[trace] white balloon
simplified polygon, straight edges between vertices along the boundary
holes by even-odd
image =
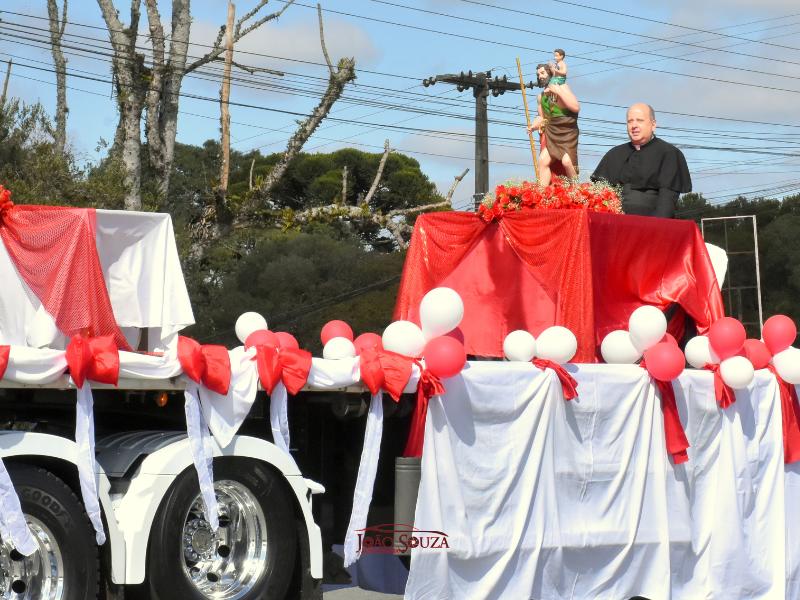
[[[638,308],[632,313],[629,319],[629,329],[631,340],[635,348],[642,353],[660,341],[666,332],[667,328],[667,321],[664,315],[657,307],[646,305]]]
[[[641,357],[641,353],[634,346],[631,340],[629,332],[625,330],[614,330],[605,336],[601,344],[601,354],[605,362],[611,364],[635,364]]]
[[[463,318],[464,310],[463,302],[458,293],[448,287],[440,287],[429,291],[423,298],[420,305],[420,318],[423,332],[426,340],[448,333],[457,327]]]
[[[504,340],[503,347],[504,354],[507,359],[513,361],[522,361],[527,362],[533,359],[536,354],[536,340],[532,334],[524,330],[516,330],[509,333]]]
[[[356,356],[356,350],[352,341],[344,337],[333,337],[325,345],[323,349],[323,358],[337,360]]]
[[[384,349],[406,356],[414,358],[419,357],[423,352],[426,342],[422,331],[416,324],[409,321],[399,320],[390,324],[384,331],[382,337],[382,341]]]
[[[246,312],[241,315],[238,318],[235,325],[235,332],[238,339],[244,344],[248,336],[255,331],[264,330],[268,329],[267,322],[263,316],[255,312]]]
[[[778,373],[782,379],[788,383],[795,385],[800,384],[800,348],[790,347],[774,355],[772,361]]]
[[[711,347],[708,337],[700,335],[690,339],[686,345],[684,352],[688,363],[693,367],[697,369],[701,369],[707,364],[719,364],[720,360]]]
[[[724,382],[733,389],[745,389],[752,382],[755,373],[753,365],[747,358],[740,356],[734,356],[724,360],[720,364],[720,374]]]
[[[536,344],[537,356],[561,364],[569,362],[574,356],[577,350],[577,340],[574,334],[567,328],[560,326],[553,326],[544,330],[536,340]]]

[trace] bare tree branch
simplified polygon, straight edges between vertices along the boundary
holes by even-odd
[[[469,171],[469,168],[467,168],[458,176],[454,177],[454,181],[449,190],[445,198],[446,202],[451,203],[452,197],[457,186],[461,181],[465,177]]]
[[[252,31],[269,21],[279,18],[285,11],[296,0],[289,0],[280,10],[265,16],[242,29],[245,22],[254,16],[262,8],[267,4],[268,0],[260,0],[256,7],[247,13],[237,22],[233,41],[235,43]],[[212,50],[202,57],[199,58],[186,67],[185,72],[189,73],[206,64],[217,59],[221,55],[224,50],[221,45],[225,27],[221,26],[217,39]]]
[[[379,183],[382,177],[383,171],[390,152],[389,140],[387,139],[384,146],[384,153],[381,158],[379,164],[375,177],[367,194],[364,200],[365,205],[369,203],[377,190]]]
[[[219,192],[223,199],[227,192],[230,163],[230,115],[229,106],[231,79],[231,71],[233,51],[233,31],[235,16],[235,5],[229,0],[228,5],[225,41],[225,59],[222,84],[220,93],[221,123],[221,157]]]
[[[253,190],[253,175],[254,167],[256,160],[254,157],[251,162],[251,164],[249,174],[249,190]]]
[[[126,29],[122,24],[112,0],[97,0],[104,18],[114,52],[112,61],[118,108],[120,115],[120,119],[111,153],[121,158],[124,174],[123,179],[126,190],[124,202],[126,209],[137,210],[141,208],[141,143],[140,124],[145,101],[144,70],[143,57],[136,52],[136,45],[140,14],[140,0],[131,0],[130,24]]]
[[[449,207],[450,205],[449,201],[443,201],[434,203],[401,209],[392,210],[385,214],[385,217],[389,219],[396,216],[407,216],[413,214],[435,210]]]
[[[317,9],[319,26],[320,38],[322,49],[323,54],[331,76],[335,75],[334,74],[334,69],[332,64],[325,44],[324,37],[324,32],[321,5],[317,2]]]
[[[342,179],[342,191],[341,200],[342,204],[346,204],[347,186],[348,168],[345,164],[343,168]]]
[[[327,89],[320,102],[312,112],[310,116],[303,121],[288,142],[284,153],[265,179],[259,188],[259,195],[263,198],[268,196],[271,191],[284,174],[291,162],[300,151],[307,140],[314,132],[322,121],[329,113],[332,106],[341,96],[347,83],[355,80],[355,60],[351,58],[344,58],[340,59],[335,71],[330,64],[325,47],[322,27],[320,27],[320,41],[330,68],[330,74]],[[318,13],[321,19],[321,10],[318,5]]]
[[[232,61],[232,65],[238,68],[251,74],[261,72],[277,76],[283,76],[286,74],[284,72],[262,67],[258,67],[246,65],[239,63],[235,61]],[[224,58],[220,57],[214,60],[220,61],[224,61]]]
[[[68,110],[66,96],[66,59],[62,50],[62,38],[66,22],[67,0],[63,0],[63,9],[60,22],[58,8],[56,0],[47,0],[48,17],[50,34],[51,50],[55,68],[57,92],[56,105],[56,126],[54,134],[54,143],[55,151],[59,154],[63,154],[66,142],[66,123]]]
[[[0,108],[4,107],[6,101],[9,82],[12,65],[12,59],[8,59],[7,68],[3,87],[2,96],[0,96]]]

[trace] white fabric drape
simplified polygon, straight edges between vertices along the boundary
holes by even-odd
[[[383,393],[380,391],[371,397],[362,451],[354,494],[353,505],[344,543],[344,566],[348,567],[356,561],[360,555],[358,544],[357,532],[365,528],[367,524],[367,518],[371,502],[379,458],[383,427]]]
[[[282,382],[277,382],[270,397],[270,426],[274,444],[287,455],[291,457],[290,448],[290,438],[288,418],[288,393],[286,387]]]
[[[203,417],[199,402],[200,386],[193,382],[189,382],[184,393],[185,399],[185,411],[188,437],[194,464],[205,509],[206,518],[213,531],[217,531],[219,527],[218,504],[213,483],[213,452],[208,427]]]
[[[620,600],[637,594],[658,600],[708,598],[743,599],[798,597],[800,519],[795,515],[800,476],[796,464],[784,467],[780,402],[774,377],[762,370],[748,389],[737,392],[737,403],[723,411],[716,406],[711,373],[688,371],[675,383],[676,398],[690,444],[688,464],[673,466],[666,454],[660,400],[644,371],[636,366],[584,365],[569,368],[578,382],[579,398],[565,403],[558,382],[524,363],[472,363],[459,376],[446,381],[447,394],[430,402],[415,523],[416,528],[448,533],[449,550],[415,548],[406,593],[408,599],[488,598]]]
[[[97,545],[105,544],[106,537],[104,531],[98,494],[98,481],[96,469],[94,420],[93,413],[93,398],[90,383],[86,380],[82,387],[77,390],[77,401],[75,441],[78,447],[77,464],[81,494],[87,514],[95,530]]]
[[[11,545],[24,555],[29,556],[36,552],[38,545],[28,526],[21,508],[20,502],[4,463],[0,459],[0,538],[10,541]]]

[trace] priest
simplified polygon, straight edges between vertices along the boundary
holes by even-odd
[[[673,218],[679,194],[690,192],[693,187],[685,158],[679,149],[655,136],[656,122],[654,110],[649,104],[636,103],[627,110],[627,131],[631,142],[611,148],[603,157],[591,177],[593,181],[604,180],[614,185],[622,186],[622,199],[623,211],[627,214]]]

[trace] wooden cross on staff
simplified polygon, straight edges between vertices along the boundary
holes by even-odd
[[[517,56],[516,61],[520,82],[520,86],[522,94],[529,138],[533,161],[536,181],[538,182],[539,178],[538,160],[533,132],[530,130],[531,122],[526,95],[525,86],[521,67],[520,60]]]

